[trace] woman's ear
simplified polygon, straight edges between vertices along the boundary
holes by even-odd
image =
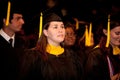
[[[45,36],[48,36],[48,34],[47,30],[44,29],[43,32]]]
[[[105,29],[103,29],[103,33],[107,36],[107,30]]]

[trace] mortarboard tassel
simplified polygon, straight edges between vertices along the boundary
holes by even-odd
[[[88,46],[89,46],[93,45],[91,43],[92,31],[92,23],[90,23],[89,30],[88,38],[89,36]]]
[[[85,46],[92,46],[91,42],[92,32],[92,23],[90,23],[89,29],[89,33],[88,30],[88,26],[86,24],[85,36]]]
[[[106,47],[108,47],[110,42],[110,15],[108,15],[108,19],[107,32],[107,36]]]
[[[6,25],[7,27],[9,23],[10,11],[11,4],[9,0],[8,3],[7,14]]]
[[[86,24],[85,28],[86,26],[85,33],[85,46],[88,46],[89,42],[88,44],[89,40],[88,31],[88,26]]]
[[[41,12],[40,16],[40,20],[39,31],[39,39],[40,37],[42,32],[42,28],[43,18],[43,14]]]
[[[76,30],[80,29],[79,28],[79,22],[77,18],[74,18],[74,19],[76,22]]]

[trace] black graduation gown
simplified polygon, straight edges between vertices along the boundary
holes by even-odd
[[[23,44],[19,41],[17,41],[21,39],[18,39],[16,41],[16,37],[15,39],[15,47],[13,48],[0,34],[0,65],[1,63],[0,72],[1,73],[0,77],[1,75],[0,79],[3,80],[3,79],[6,80],[17,80],[18,72],[19,68],[18,67],[19,61],[18,54],[19,50],[17,49],[20,49],[20,45],[18,44]]]
[[[92,50],[91,50],[88,55],[88,58],[85,65],[85,80],[110,80],[109,71],[109,69],[107,61],[106,56],[100,49],[101,48],[96,48]]]
[[[53,55],[48,53],[48,55],[47,53],[48,59],[46,60],[43,59],[41,54],[38,51],[34,50],[26,50],[25,53],[23,60],[22,64],[23,62],[21,73],[23,76],[22,75],[22,80],[82,80],[82,67],[79,59],[77,55],[75,57],[75,54],[69,54],[69,51],[66,51],[62,54],[58,56]]]

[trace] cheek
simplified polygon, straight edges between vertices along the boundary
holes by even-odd
[[[110,38],[113,39],[117,39],[119,36],[114,33],[111,33]]]
[[[64,38],[66,34],[65,31],[65,29],[63,32]]]
[[[110,37],[110,42],[115,45],[116,45],[120,44],[119,37],[120,36],[112,35]]]
[[[116,36],[112,34],[111,36],[110,34],[110,40],[113,41],[117,38]]]
[[[50,37],[54,36],[53,35],[52,33],[48,32],[47,36]]]

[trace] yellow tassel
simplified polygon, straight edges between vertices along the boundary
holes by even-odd
[[[116,47],[113,47],[113,55],[120,55],[120,48]]]
[[[110,42],[110,15],[108,15],[108,20],[107,33],[107,38],[106,47],[108,47]]]
[[[85,36],[85,46],[92,46],[94,44],[90,44],[93,42],[91,42],[92,36],[92,23],[90,23],[89,29],[89,33],[88,30],[88,26],[86,24]]]
[[[40,37],[42,32],[42,28],[43,18],[43,14],[41,12],[40,16],[40,20],[39,31],[39,39]]]
[[[6,25],[7,27],[9,23],[10,11],[11,4],[9,0],[8,3],[7,14]]]
[[[88,44],[89,40],[88,31],[88,26],[86,24],[85,28],[86,26],[85,33],[85,46],[88,46],[89,42]]]
[[[92,43],[91,45],[92,42],[91,43],[92,32],[92,23],[90,23],[89,32],[89,37],[88,46],[92,46]]]
[[[46,50],[48,53],[53,55],[57,56],[61,54],[63,54],[64,50],[65,49],[60,46],[55,46],[48,44]]]
[[[76,22],[76,30],[80,29],[79,28],[79,22],[77,18],[74,18],[74,19]]]

